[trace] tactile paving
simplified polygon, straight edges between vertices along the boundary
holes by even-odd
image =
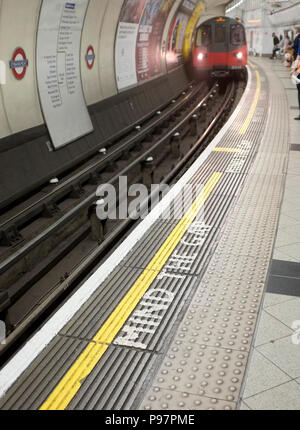
[[[145,400],[144,409],[147,410],[195,410],[232,410],[236,408],[236,404],[232,402],[228,402],[214,398],[212,398],[191,394],[185,391],[182,392],[173,390],[169,390],[158,387],[155,386],[151,395]]]
[[[0,400],[0,409],[7,410],[35,410],[40,408],[42,403],[55,387],[59,379],[63,377],[65,373],[73,362],[77,358],[87,345],[87,342],[83,342],[77,339],[71,338],[65,338],[57,335],[52,341],[19,379],[17,384],[9,389],[4,398]]]
[[[208,408],[210,402],[224,401],[233,403],[218,406],[218,408],[236,407],[239,403],[243,381],[259,314],[271,257],[283,193],[284,179],[288,151],[287,106],[278,87],[272,97],[270,118],[273,126],[269,123],[241,194],[232,210],[227,223],[222,228],[221,239],[184,318],[178,329],[175,339],[149,391],[143,400],[140,407],[144,409],[162,408],[168,409],[182,400],[182,394],[186,393],[187,399],[191,395],[199,395],[202,407]],[[247,140],[251,142],[254,129],[264,116],[265,112],[261,105],[267,98],[267,90],[263,89],[254,119],[247,133]],[[235,159],[226,171],[229,176],[240,174],[245,163],[243,156],[236,155]],[[270,80],[271,86],[276,84]]]
[[[254,331],[257,314],[254,309],[240,310],[239,311],[233,310],[231,306],[222,306],[222,303],[214,303],[216,304],[207,303],[206,307],[198,308],[196,299],[193,303],[184,321],[179,328],[178,333],[178,338],[182,340],[187,340],[187,336],[191,336],[188,341],[198,344],[204,344],[219,348],[231,348],[242,351],[246,351],[250,349],[250,341]]]
[[[175,340],[170,349],[153,383],[153,389],[147,395],[140,408],[147,409],[154,407],[154,402],[157,401],[157,392],[156,388],[168,390],[173,399],[178,402],[180,398],[183,402],[182,393],[187,393],[187,395],[198,395],[201,402],[199,406],[204,403],[206,406],[217,407],[219,401],[224,401],[229,403],[222,404],[223,409],[226,406],[233,409],[238,399],[239,387],[244,375],[247,358],[247,354],[241,351],[236,351],[232,349],[224,349],[211,347],[204,344],[196,344],[192,338],[186,341]],[[161,403],[155,405],[159,409],[166,409]],[[166,403],[167,399],[162,399]]]
[[[108,349],[101,362],[98,363],[92,372],[85,380],[80,391],[70,404],[68,410],[123,410],[136,409],[135,398],[132,394],[142,389],[145,382],[145,376],[149,376],[155,364],[156,356],[148,352],[143,352],[132,349],[112,346]],[[145,368],[149,369],[148,375],[143,374]],[[123,374],[123,378],[120,380],[120,370]]]

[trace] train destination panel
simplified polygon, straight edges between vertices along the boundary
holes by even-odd
[[[39,93],[44,116],[52,140],[53,146],[57,149],[93,131],[93,126],[87,108],[82,89],[80,66],[80,56],[81,38],[84,21],[89,0],[75,0],[69,3],[62,0],[43,0],[40,16],[37,41],[37,73]]]

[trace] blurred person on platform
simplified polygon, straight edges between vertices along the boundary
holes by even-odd
[[[285,57],[284,65],[287,67],[291,67],[293,62],[294,51],[292,45],[293,45],[291,41],[290,40],[285,50],[285,54],[284,59]]]
[[[279,40],[279,44],[278,46],[281,52],[282,51],[283,53],[284,49],[285,41],[282,35],[281,34]]]
[[[298,94],[299,110],[299,116],[294,119],[296,120],[300,120],[300,44],[299,42],[298,49],[298,53],[297,58],[292,67],[291,74],[291,75],[295,74],[295,75],[299,81],[299,82],[297,85]]]
[[[279,45],[280,41],[276,35],[275,33],[272,33],[273,40],[273,44],[274,48],[273,47],[272,57],[271,55],[270,59],[274,59],[276,54],[276,52],[280,50]]]
[[[293,43],[294,56],[294,60],[298,59],[297,58],[298,53],[299,49],[300,39],[300,26],[295,26],[296,36]]]
[[[286,34],[285,32],[284,37],[284,50],[285,52],[287,48],[289,43],[290,43],[290,38],[287,32]]]

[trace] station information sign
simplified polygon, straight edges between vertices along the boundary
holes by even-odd
[[[96,59],[95,52],[95,51],[92,45],[89,45],[87,49],[86,58],[85,56],[86,62],[88,69],[92,69],[95,63],[95,57]]]
[[[10,62],[10,67],[14,75],[17,80],[22,80],[26,74],[26,70],[28,66],[28,60],[26,57],[25,51],[21,48],[17,48],[14,52],[12,58]]]
[[[88,111],[84,97],[82,86],[80,64],[80,55],[82,31],[89,0],[74,0],[70,3],[63,0],[43,0],[40,15],[37,38],[37,74],[38,86],[43,113],[55,150],[62,147],[93,131],[93,126]]]

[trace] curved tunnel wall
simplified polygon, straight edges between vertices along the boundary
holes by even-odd
[[[0,5],[0,59],[6,63],[6,84],[0,87],[1,94],[0,115],[1,119],[0,130],[0,138],[43,123],[42,113],[40,108],[36,82],[35,65],[35,51],[36,29],[41,2],[41,0],[30,0],[23,2],[20,8],[20,0],[1,0]],[[24,79],[19,81],[15,78],[9,69],[9,63],[16,48],[22,46],[29,60],[29,66],[26,71]]]
[[[186,86],[188,81],[181,60],[183,55],[187,56],[191,34],[205,6],[202,0],[90,0],[85,18],[81,42],[81,76],[84,95],[96,131],[57,151],[51,151],[49,135],[45,126],[38,91],[36,73],[36,49],[37,31],[42,0],[0,0],[0,59],[6,63],[6,84],[0,86],[0,206],[9,199],[15,198],[28,188],[32,187],[63,171],[69,165],[93,152],[112,135],[117,133],[146,115],[150,111],[176,95]],[[160,54],[161,68],[139,79],[137,83],[128,87],[118,89],[116,72],[115,57],[117,50],[117,34],[122,7],[144,3],[145,8],[141,14],[145,24],[152,23],[148,15],[151,8],[160,7],[165,8],[164,22],[158,27],[161,34],[154,39],[161,44],[156,47]],[[25,77],[21,80],[16,80],[9,66],[14,50],[22,46],[28,60]],[[91,70],[87,66],[86,59],[87,49],[91,44],[94,48],[95,62]],[[175,65],[170,65],[168,56],[170,44],[178,49]],[[137,63],[138,59],[138,37],[134,47]],[[175,33],[172,25],[179,25]]]

